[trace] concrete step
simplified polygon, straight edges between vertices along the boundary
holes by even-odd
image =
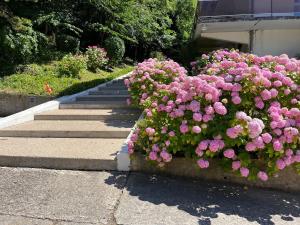
[[[108,90],[94,91],[89,92],[89,95],[127,95],[128,97],[129,93],[128,90],[112,90],[106,89]]]
[[[73,102],[60,104],[60,109],[110,109],[127,108],[131,108],[133,107],[128,106],[126,102],[124,101],[77,101]]]
[[[115,159],[117,153],[121,148],[124,143],[125,139],[93,139],[59,138],[0,138],[1,147],[0,150],[0,166],[17,167],[43,168],[56,169],[90,170],[117,170],[117,164]]]
[[[2,129],[0,129],[0,137],[22,137],[59,138],[125,138],[129,135],[130,131],[133,126],[135,122],[134,120],[116,120],[94,121],[78,121],[68,120],[64,121],[56,120],[36,120],[17,125]]]
[[[124,79],[120,80],[114,80],[109,84],[115,84],[113,85],[117,84],[122,85],[126,85],[124,83]]]
[[[125,82],[111,82],[113,83],[108,83],[104,85],[108,87],[115,86],[119,86],[122,87],[120,86],[125,87],[127,86],[123,83]]]
[[[125,86],[102,86],[104,87],[99,87],[98,90],[127,90],[129,89]]]
[[[49,111],[35,115],[34,118],[36,120],[94,120],[101,121],[109,119],[126,119],[137,120],[141,112],[140,110],[130,109],[94,109],[90,110],[80,109],[61,109],[59,110],[55,110]]]
[[[129,95],[87,95],[89,96],[77,97],[76,100],[81,101],[114,101],[112,102],[117,101],[122,101],[126,102],[127,98],[129,98]]]

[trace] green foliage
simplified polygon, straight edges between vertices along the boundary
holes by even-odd
[[[87,58],[87,68],[92,71],[95,72],[99,69],[103,69],[104,67],[108,62],[108,58],[106,56],[107,54],[104,48],[99,48],[96,46],[90,46],[92,47],[88,47],[85,54]]]
[[[78,79],[80,71],[87,68],[86,58],[84,56],[80,55],[76,55],[74,56],[70,54],[69,54],[64,57],[63,57],[61,61],[58,62],[58,71],[60,75],[60,76],[73,77],[77,77]]]
[[[66,52],[71,52],[75,53],[79,51],[80,41],[80,39],[72,36],[70,35],[58,35],[56,39],[56,45],[58,50]]]
[[[195,17],[195,13],[197,4],[197,0],[179,0],[177,1],[176,10],[176,16],[175,23],[178,31],[177,34],[177,38],[180,44],[187,42],[190,38],[191,33],[193,28],[193,25]]]
[[[70,11],[70,9],[66,7],[66,8],[61,9],[61,11],[50,12],[49,14],[40,14],[36,20],[35,19],[35,23],[39,26],[43,26],[46,30],[46,32],[49,32],[49,30],[56,34],[61,33],[69,33],[79,37],[83,30],[77,27],[73,24],[76,20],[74,16],[72,11]]]
[[[111,72],[104,71],[100,70],[96,73],[85,70],[80,71],[79,77],[61,77],[57,70],[57,62],[51,62],[51,63],[39,65],[37,64],[31,64],[19,69],[19,72],[7,77],[0,79],[0,90],[5,92],[22,94],[27,95],[49,95],[45,90],[45,84],[49,84],[53,91],[50,96],[60,96],[73,94],[96,86],[102,83],[113,79],[129,72],[133,70],[133,66],[127,66],[123,68],[116,68]]]
[[[166,57],[163,52],[157,51],[152,51],[150,54],[150,58],[155,58],[160,61],[166,60]]]
[[[2,51],[2,60],[6,62],[18,63],[21,62],[28,62],[34,58],[38,54],[39,48],[39,42],[46,39],[44,35],[34,30],[33,27],[32,22],[28,19],[17,17],[13,17],[11,21],[10,25],[4,26],[0,28],[0,47]]]
[[[1,50],[4,49],[4,53],[0,57],[0,63],[5,60],[16,63],[22,63],[35,62],[39,60],[42,53],[45,57],[44,51],[57,50],[69,52],[73,53],[90,45],[95,45],[104,46],[104,41],[111,38],[115,39],[120,38],[125,42],[126,48],[130,50],[126,52],[126,56],[138,60],[148,57],[151,51],[162,51],[168,55],[186,43],[190,35],[194,18],[195,0],[142,0],[138,1],[132,0],[84,0],[80,1],[42,0],[11,0],[0,3],[0,44]],[[124,44],[119,41],[111,42],[110,47],[115,50],[111,52],[114,61],[119,61],[123,56],[124,49]]]
[[[107,51],[109,57],[113,64],[114,63],[119,63],[122,59],[125,53],[125,46],[124,42],[121,38],[114,36],[109,38],[105,41],[105,47]]]

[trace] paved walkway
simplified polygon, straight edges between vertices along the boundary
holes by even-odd
[[[296,225],[300,224],[300,195],[274,191],[250,188],[246,191],[242,187],[186,179],[172,178],[134,173],[102,172],[89,172],[18,168],[10,168],[0,167],[0,225],[80,225],[103,224],[114,225],[118,224],[131,225],[192,225],[196,224],[211,225],[248,225],[261,224],[266,225],[279,224]]]

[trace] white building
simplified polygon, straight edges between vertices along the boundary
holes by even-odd
[[[278,55],[285,53],[292,57],[300,54],[300,0],[201,0],[198,2],[197,23],[195,33],[195,38],[200,36],[206,38],[217,40],[227,41],[239,44],[243,50],[248,50],[259,55],[268,55],[266,54]]]

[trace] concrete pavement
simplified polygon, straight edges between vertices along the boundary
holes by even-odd
[[[131,225],[194,225],[198,224],[209,225],[222,225],[233,224],[246,225],[261,224],[265,225],[278,224],[300,224],[300,194],[250,188],[246,191],[243,187],[186,179],[174,178],[136,173],[100,172],[92,172],[38,169],[18,168],[9,168],[1,167],[0,172],[0,225],[74,225],[103,224],[114,225],[118,224]]]

